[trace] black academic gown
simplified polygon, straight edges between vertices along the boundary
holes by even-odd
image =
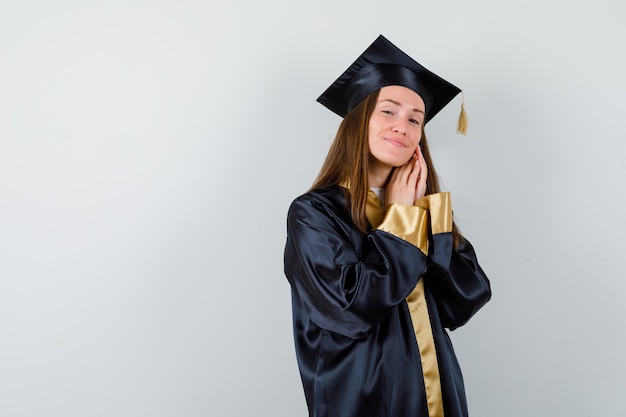
[[[442,388],[439,397],[445,417],[468,416],[462,374],[445,327],[453,329],[464,324],[491,296],[489,281],[479,266],[472,245],[462,237],[457,249],[453,249],[451,227],[451,207],[447,208],[449,218],[441,223],[429,208],[396,205],[386,209],[382,225],[365,235],[356,229],[347,210],[343,188],[336,186],[310,192],[296,199],[288,211],[288,230],[285,251],[285,273],[291,285],[295,348],[310,417],[406,417],[430,416],[426,387],[434,382]],[[424,364],[416,336],[417,326],[407,300],[416,289],[421,280],[426,308],[421,307],[431,326],[438,376],[424,375]]]

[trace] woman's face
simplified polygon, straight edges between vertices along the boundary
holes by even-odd
[[[410,89],[400,86],[389,86],[381,88],[376,105],[369,121],[369,132],[368,141],[370,153],[377,163],[389,168],[397,167],[405,164],[416,151],[422,136],[422,126],[425,115],[425,106],[421,97]]]

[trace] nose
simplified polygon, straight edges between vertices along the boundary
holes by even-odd
[[[406,129],[403,125],[399,124],[396,124],[392,129],[394,133],[397,133],[401,135],[405,135],[406,133]]]

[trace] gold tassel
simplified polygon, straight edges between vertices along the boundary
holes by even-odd
[[[457,133],[458,134],[466,135],[468,126],[468,122],[466,113],[464,107],[464,96],[462,91],[462,97],[461,112],[460,112],[458,120]]]

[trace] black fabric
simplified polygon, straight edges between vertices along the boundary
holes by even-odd
[[[426,106],[426,112],[425,123],[431,119],[456,96],[460,93],[460,89],[427,69],[405,53],[384,37],[380,35],[317,100],[319,102],[338,115],[344,117],[369,94],[385,86],[396,85],[407,87],[421,96]]]
[[[424,279],[425,292],[435,343],[441,382],[445,417],[468,416],[462,374],[445,327],[455,328],[463,324],[491,298],[489,281],[478,264],[473,247],[463,238],[457,251],[453,250],[451,232],[432,236],[430,255],[426,256],[417,247],[387,232],[376,230],[364,235],[355,227],[346,209],[343,190],[337,186],[310,192],[296,199],[288,211],[285,256],[285,274],[292,288],[293,323],[296,352],[310,417],[383,417],[428,416],[420,357],[406,298],[420,279]]]

